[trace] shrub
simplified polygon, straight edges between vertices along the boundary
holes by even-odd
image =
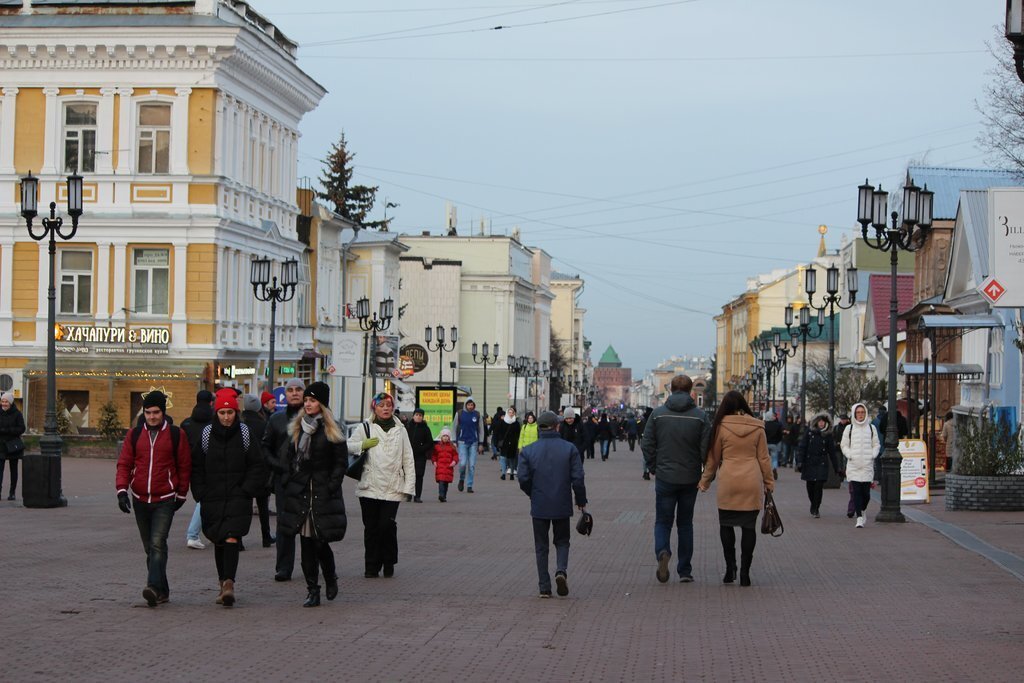
[[[1024,449],[1021,442],[1021,426],[1012,427],[1005,420],[994,420],[986,412],[977,417],[972,413],[965,418],[958,418],[956,425],[958,456],[955,461],[954,468],[957,474],[972,476],[1004,476],[1018,474],[1024,469]]]
[[[101,435],[105,438],[112,441],[116,441],[122,438],[124,434],[124,430],[120,424],[116,407],[112,401],[109,401],[101,407],[100,412],[98,428]]]

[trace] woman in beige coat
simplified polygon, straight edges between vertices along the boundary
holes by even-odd
[[[774,480],[763,422],[753,416],[745,398],[738,391],[730,391],[723,398],[715,417],[706,465],[698,487],[702,491],[707,491],[712,481],[720,474],[717,489],[721,539],[726,563],[725,584],[734,582],[736,573],[735,526],[742,528],[740,578],[741,586],[750,586],[750,568],[755,545],[757,516],[762,507],[764,490],[774,491]]]

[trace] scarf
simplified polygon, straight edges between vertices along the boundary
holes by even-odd
[[[385,433],[395,426],[396,422],[393,416],[385,420],[375,417],[373,421],[382,429]]]
[[[503,417],[503,421],[507,424],[513,424],[516,420],[515,416],[514,415],[510,415],[506,413]]]
[[[301,430],[298,443],[296,447],[296,464],[309,460],[309,455],[311,437],[321,425],[323,419],[321,414],[312,416],[308,415],[303,415],[299,423]]]

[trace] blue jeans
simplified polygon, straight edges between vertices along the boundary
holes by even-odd
[[[676,523],[678,540],[677,571],[680,576],[691,575],[692,569],[691,562],[693,551],[693,512],[698,490],[697,483],[687,484],[672,484],[656,479],[655,483],[656,501],[656,515],[654,532],[656,557],[663,551],[671,552],[670,537],[674,518]]]
[[[472,488],[473,486],[476,462],[477,458],[477,443],[461,442],[458,442],[458,449],[460,465],[460,480],[464,480],[467,487]]]
[[[146,503],[134,500],[134,511],[136,521],[147,558],[147,566],[148,572],[147,585],[155,588],[160,595],[169,596],[169,589],[166,573],[168,554],[167,540],[174,513],[175,500],[170,500],[157,503]]]
[[[499,467],[499,474],[503,476],[506,472],[508,465],[507,459],[503,456],[499,455],[498,457]]]
[[[556,572],[567,573],[567,567],[570,543],[570,518],[548,519],[532,518],[537,566],[540,592],[551,592],[551,579],[548,568],[549,558],[549,527],[552,531],[553,541],[556,552]]]
[[[200,504],[197,502],[187,530],[187,540],[199,540],[201,529],[201,521]]]
[[[768,449],[771,461],[771,465],[773,469],[778,467],[779,463],[779,456],[782,445],[780,442],[775,444],[768,444]]]
[[[600,442],[600,450],[602,459],[606,459],[609,455],[609,450],[611,443],[608,439]]]

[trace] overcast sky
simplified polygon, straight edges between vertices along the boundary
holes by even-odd
[[[610,343],[636,377],[672,354],[708,354],[714,351],[714,313],[745,289],[745,277],[809,260],[817,250],[819,224],[827,224],[830,249],[856,225],[856,187],[866,178],[896,190],[908,162],[984,168],[987,158],[976,145],[980,118],[975,108],[993,61],[986,47],[1005,12],[1004,0],[860,0],[851,3],[820,0],[578,0],[572,3],[531,0],[249,0],[300,47],[299,65],[330,92],[301,125],[299,176],[320,177],[322,160],[343,129],[355,158],[357,183],[380,185],[378,219],[385,200],[401,205],[391,210],[394,232],[442,231],[446,200],[457,206],[460,232],[478,231],[481,218],[496,235],[520,228],[524,243],[547,250],[559,271],[579,274],[587,281],[582,300],[594,362]]]

